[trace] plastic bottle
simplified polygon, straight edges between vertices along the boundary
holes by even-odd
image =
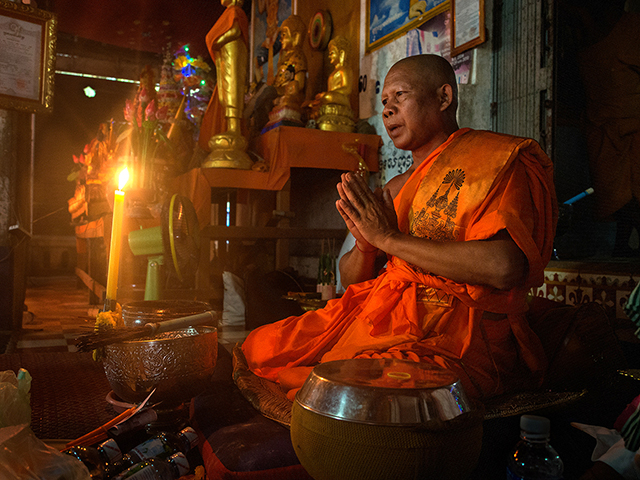
[[[105,480],[110,478],[114,473],[112,465],[121,459],[122,455],[121,451],[114,439],[108,439],[95,447],[73,446],[63,451],[64,453],[72,456],[79,460],[86,466],[89,471],[91,478],[97,480]]]
[[[115,480],[172,480],[177,479],[189,473],[190,469],[189,463],[184,454],[178,452],[165,460],[156,458],[149,459],[130,467],[126,470],[113,479]]]
[[[197,434],[194,429],[190,427],[186,427],[177,433],[165,432],[161,432],[138,445],[124,455],[120,461],[116,462],[112,465],[112,470],[117,473],[121,472],[138,463],[152,458],[166,458],[178,452],[185,454],[195,447],[198,441]]]
[[[533,415],[523,415],[520,420],[521,438],[509,456],[507,462],[507,480],[559,480],[563,478],[563,463],[554,448],[549,444],[550,436],[550,422],[547,418]]]

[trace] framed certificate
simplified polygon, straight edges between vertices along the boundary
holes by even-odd
[[[52,107],[55,66],[55,55],[57,20],[53,13],[17,3],[0,0],[0,108],[18,110],[38,113],[51,111]]]
[[[484,42],[485,36],[484,0],[451,0],[452,23],[451,34],[451,57],[455,56]]]
[[[372,51],[390,42],[401,35],[418,26],[437,15],[449,9],[449,0],[366,0],[366,19],[367,23],[366,44],[366,52]]]

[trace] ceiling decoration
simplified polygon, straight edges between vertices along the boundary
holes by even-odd
[[[208,58],[209,54],[206,48],[205,37],[224,9],[219,0],[49,0],[45,8],[56,13],[58,18],[58,31],[106,44],[145,52],[162,53],[170,41],[173,50],[188,43],[194,56],[201,55]]]

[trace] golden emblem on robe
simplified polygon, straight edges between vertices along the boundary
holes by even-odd
[[[456,169],[448,172],[436,190],[427,202],[424,208],[417,212],[413,211],[410,220],[410,230],[411,235],[438,241],[455,241],[457,232],[454,220],[457,214],[458,201],[460,190],[465,180],[465,172],[461,169]],[[423,181],[428,181],[428,175]]]

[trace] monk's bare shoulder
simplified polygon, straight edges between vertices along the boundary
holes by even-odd
[[[389,190],[393,198],[395,198],[411,174],[411,170],[404,173],[396,176],[387,182],[384,188]]]

